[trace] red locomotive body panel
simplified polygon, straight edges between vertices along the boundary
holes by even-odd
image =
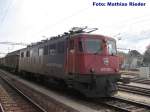
[[[94,55],[88,54],[84,55],[86,54],[81,55],[83,54],[79,55],[79,60],[78,60],[80,64],[79,65],[79,73],[82,75],[91,74],[91,72],[94,72],[95,75],[102,75],[115,74],[117,75],[119,71],[118,58],[117,56],[108,56]],[[109,60],[109,64],[105,65],[107,64],[104,64],[104,60],[107,59]]]
[[[78,35],[78,36],[73,38],[70,42],[72,48],[69,48],[67,60],[68,62],[67,66],[66,66],[69,73],[77,73],[81,75],[91,74],[91,72],[94,72],[95,75],[115,74],[118,74],[119,70],[119,62],[117,54],[116,56],[116,51],[115,52],[114,54],[109,54],[108,51],[107,41],[112,41],[114,42],[114,50],[116,50],[115,40],[114,39],[102,36],[94,35],[88,35],[84,34],[82,35]],[[93,46],[92,47],[92,43],[90,46],[91,48],[94,46],[95,42],[100,41],[101,43],[101,45],[98,43],[102,50],[97,52],[91,51],[92,52],[87,52],[87,47],[85,42],[89,40],[94,42]],[[82,40],[82,51],[80,51],[81,47],[80,49],[81,46],[79,45]]]

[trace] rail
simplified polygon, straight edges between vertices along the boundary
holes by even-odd
[[[18,91],[22,93],[23,93],[23,94],[27,99],[28,100],[36,106],[43,112],[47,112],[51,111],[56,112],[60,112],[64,111],[71,112],[78,112],[78,110],[81,110],[76,107],[78,106],[74,106],[70,104],[69,104],[67,99],[66,99],[67,101],[63,101],[60,99],[59,98],[65,99],[61,96],[60,96],[57,95],[60,95],[56,93],[55,95],[55,92],[50,91],[46,89],[41,86],[34,84],[24,80],[12,75],[11,74],[6,72],[2,70],[0,70],[1,75],[3,79],[9,83],[10,83],[11,86],[15,86],[12,88],[17,88]],[[57,96],[58,96],[59,97],[55,97]]]
[[[139,110],[144,112],[149,112],[150,109],[150,105],[149,105],[142,103],[138,102],[125,99],[117,97],[112,97],[112,98],[107,100],[103,102],[103,104],[115,109],[116,110],[123,112],[139,112]]]
[[[46,110],[41,107],[37,104],[30,98],[21,91],[18,89],[16,89],[18,88],[13,85],[9,83],[9,81],[1,76],[0,77],[1,79],[6,82],[9,86],[15,90],[26,99],[32,104],[40,111],[38,112],[48,112]],[[3,110],[2,105],[0,106],[2,109]],[[5,111],[1,111],[3,112]]]
[[[146,88],[139,87],[130,85],[123,85],[119,84],[119,90],[128,92],[141,95],[146,96],[150,96],[150,89]]]
[[[1,103],[0,104],[0,112],[5,112]]]
[[[150,79],[144,78],[135,78],[131,79],[131,81],[137,83],[146,84],[150,85]]]

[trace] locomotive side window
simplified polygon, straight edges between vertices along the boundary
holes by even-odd
[[[83,52],[83,42],[81,41],[79,41],[79,51],[82,52]]]
[[[69,47],[69,52],[74,53],[75,49],[74,48],[74,41],[72,40],[70,40]]]
[[[48,46],[44,46],[44,55],[48,55]]]
[[[101,53],[103,49],[102,48],[102,41],[99,39],[86,39],[85,41],[84,39],[85,45],[84,51],[88,53]]]
[[[70,42],[69,50],[74,49],[74,41],[72,39]]]
[[[64,42],[59,42],[57,45],[57,49],[58,53],[64,53]]]
[[[107,41],[108,54],[109,53],[111,55],[116,55],[117,54],[116,45],[115,41],[109,41],[111,40]]]
[[[30,57],[33,57],[33,50],[30,50]]]
[[[26,53],[26,57],[30,57],[30,51],[27,51]]]
[[[24,56],[24,52],[21,52],[21,58],[25,57]]]
[[[53,44],[49,46],[49,55],[55,55],[56,53],[56,44]]]
[[[38,55],[41,56],[43,55],[43,48],[39,48],[38,51]]]

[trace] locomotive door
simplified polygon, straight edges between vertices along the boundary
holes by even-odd
[[[76,53],[75,44],[75,40],[71,39],[73,40],[69,40],[69,44],[68,55],[68,72],[71,73],[75,73],[75,65]]]

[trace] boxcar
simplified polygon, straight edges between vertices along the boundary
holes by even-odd
[[[5,68],[11,71],[18,71],[19,63],[19,59],[20,55],[19,57],[20,51],[21,50],[18,50],[7,54],[4,59],[5,60],[4,65]]]

